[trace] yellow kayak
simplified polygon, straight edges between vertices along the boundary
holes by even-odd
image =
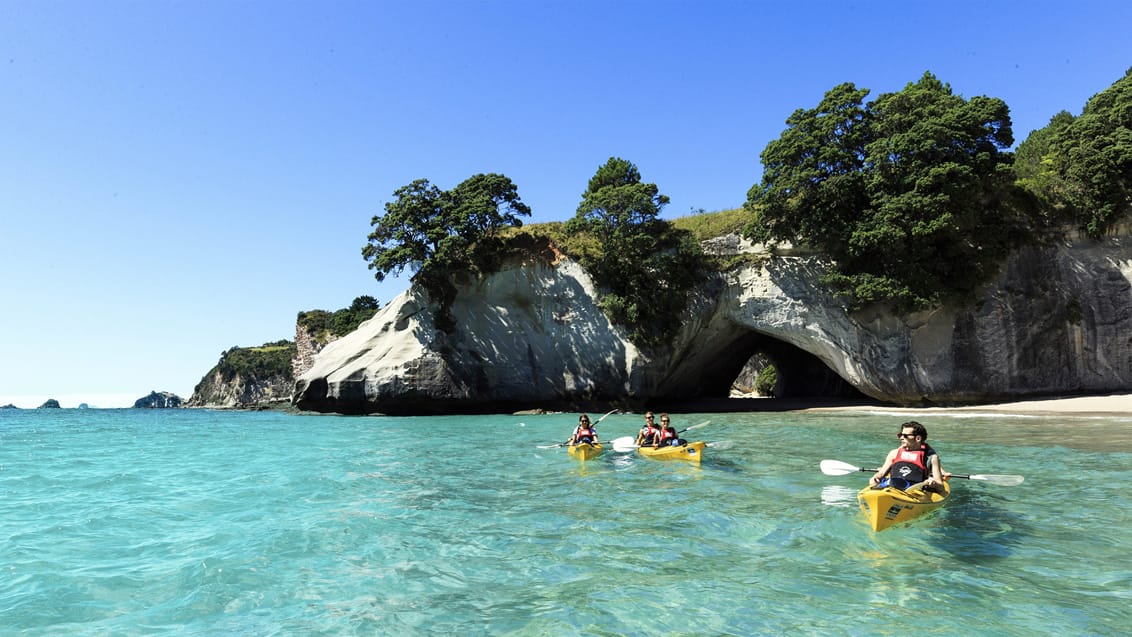
[[[583,443],[575,445],[568,445],[568,454],[573,457],[583,461],[596,457],[602,453],[603,449],[602,445],[599,443],[592,445],[588,443]]]
[[[866,487],[857,493],[858,502],[874,531],[882,531],[893,525],[910,521],[942,506],[950,494],[950,485],[944,481],[942,492],[929,492],[921,490],[914,490],[907,492],[891,487],[877,489]]]
[[[660,460],[680,460],[700,463],[702,459],[703,453],[706,443],[702,441],[696,441],[677,446],[664,446],[656,448],[649,446],[642,446],[638,448],[639,455]]]

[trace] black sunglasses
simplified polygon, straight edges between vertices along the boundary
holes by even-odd
[[[915,434],[910,434],[898,433],[896,438],[905,438],[909,439],[913,438],[917,435]]]

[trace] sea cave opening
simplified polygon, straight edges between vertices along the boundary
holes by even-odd
[[[711,370],[699,377],[700,397],[711,400],[757,398],[761,400],[786,399],[792,402],[866,401],[871,400],[839,375],[818,357],[796,346],[768,335],[748,330],[716,352]]]

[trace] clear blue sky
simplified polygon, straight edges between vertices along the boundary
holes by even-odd
[[[154,389],[186,398],[226,348],[293,338],[296,313],[310,309],[339,309],[365,293],[385,303],[408,287],[405,278],[377,284],[360,255],[371,221],[397,188],[421,177],[446,190],[475,173],[498,172],[513,179],[535,222],[569,219],[590,176],[611,155],[630,160],[671,199],[665,217],[738,207],[761,174],[759,154],[796,108],[812,108],[832,86],[848,81],[879,94],[900,89],[929,70],[961,95],[1001,97],[1010,107],[1017,142],[1062,109],[1078,115],[1087,99],[1119,79],[1132,64],[1132,2],[1021,1],[935,2],[451,1],[104,1],[0,0],[0,403],[32,408],[52,397],[64,405],[125,406]]]

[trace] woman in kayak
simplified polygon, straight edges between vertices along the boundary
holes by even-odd
[[[684,440],[680,439],[675,427],[670,423],[670,419],[667,413],[661,413],[661,419],[660,432],[654,443],[654,448],[662,446],[678,446],[686,443]]]
[[[645,423],[639,431],[635,444],[638,446],[653,445],[660,432],[660,428],[654,423],[654,413],[648,410],[645,414]]]
[[[943,483],[946,474],[942,470],[939,455],[926,442],[928,436],[925,428],[920,422],[911,421],[901,424],[901,432],[897,434],[901,446],[891,451],[886,458],[884,463],[870,479],[870,483],[875,489],[890,486],[903,490],[917,484],[923,483],[925,489],[932,490]]]
[[[591,423],[587,414],[582,414],[579,418],[579,422],[568,442],[572,445],[584,443],[593,444],[598,444],[598,434]]]

